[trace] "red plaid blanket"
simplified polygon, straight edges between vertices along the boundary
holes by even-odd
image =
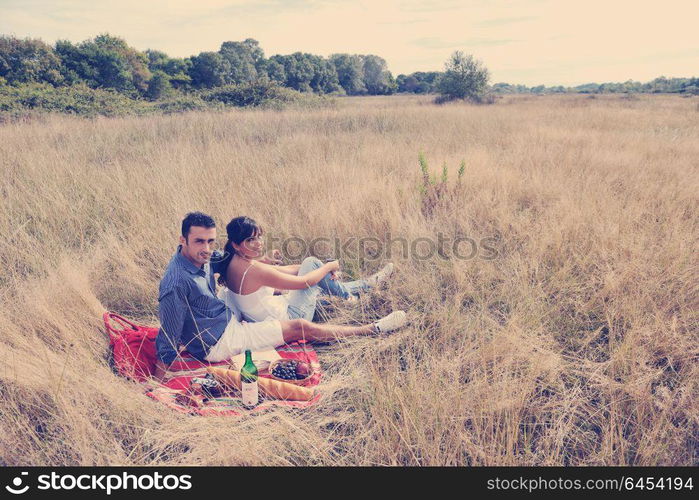
[[[178,396],[186,394],[192,378],[205,376],[207,366],[227,366],[229,362],[210,363],[198,361],[186,352],[182,352],[176,361],[172,363],[166,375],[166,382],[158,385],[153,379],[149,379],[154,361],[156,328],[136,324],[113,313],[105,312],[104,317],[105,326],[110,339],[114,367],[119,374],[144,383],[145,394],[178,412],[210,416],[226,415],[231,416],[263,411],[275,407],[283,407],[306,408],[319,400],[319,393],[311,401],[285,401],[266,399],[253,410],[244,410],[238,393],[232,393],[226,397],[206,400],[198,407],[183,404]],[[282,359],[294,359],[306,362],[312,367],[313,375],[303,384],[308,387],[317,386],[321,379],[321,370],[317,355],[308,343],[297,342],[276,348]],[[270,378],[266,371],[260,371],[260,376]],[[113,322],[117,323],[121,328],[115,328]]]
[[[183,404],[177,400],[179,396],[186,393],[192,378],[206,375],[206,366],[226,366],[229,362],[215,363],[203,363],[190,357],[172,364],[167,375],[167,381],[163,384],[147,390],[145,394],[179,412],[209,416],[238,415],[263,411],[275,407],[307,408],[319,400],[321,394],[317,394],[311,401],[283,401],[271,399],[266,399],[252,410],[247,410],[242,407],[240,396],[237,392],[225,397],[206,400],[201,407],[194,407]],[[321,377],[320,366],[316,353],[307,343],[304,350],[299,343],[293,343],[276,349],[282,358],[302,360],[310,364],[314,373],[304,385],[308,387],[313,387],[319,384]],[[269,374],[265,371],[261,371],[259,376],[270,378]]]

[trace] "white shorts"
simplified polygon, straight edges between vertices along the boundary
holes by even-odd
[[[253,351],[266,351],[285,344],[280,320],[270,320],[254,323],[240,322],[233,316],[217,344],[212,347],[205,359],[210,362],[217,362],[227,360],[249,349]]]

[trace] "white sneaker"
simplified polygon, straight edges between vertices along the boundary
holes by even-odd
[[[374,325],[377,333],[387,333],[395,330],[400,328],[406,324],[407,318],[405,311],[399,310],[393,312],[377,321]]]
[[[394,267],[394,263],[389,263],[380,270],[380,271],[370,277],[366,281],[371,287],[375,287],[379,286],[387,281],[393,273]]]

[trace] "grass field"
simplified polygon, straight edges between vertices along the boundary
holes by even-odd
[[[1,207],[0,284],[0,462],[4,465],[217,465],[221,464],[340,465],[696,465],[699,430],[699,216],[699,111],[696,98],[587,96],[508,97],[491,106],[434,105],[424,97],[348,98],[325,110],[252,111],[88,120],[58,116],[0,126]],[[250,418],[197,418],[178,415],[143,396],[139,386],[114,375],[108,364],[108,345],[100,324],[106,308],[149,322],[157,322],[157,286],[162,273],[175,248],[182,215],[193,209],[208,212],[223,226],[232,217],[246,213],[263,223],[269,235],[281,238],[401,238],[424,246],[441,238],[469,237],[494,249],[467,259],[422,251],[391,255],[398,269],[388,289],[362,298],[359,305],[331,311],[331,320],[344,323],[373,320],[392,309],[408,309],[412,325],[388,337],[352,339],[318,349],[326,372],[321,403],[304,412],[277,410]],[[369,253],[341,256],[349,276],[374,272],[386,259]],[[423,151],[436,182],[425,186],[417,157]],[[441,187],[444,161],[448,177]]]

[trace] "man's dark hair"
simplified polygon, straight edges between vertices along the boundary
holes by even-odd
[[[189,212],[183,219],[181,228],[182,236],[187,239],[191,227],[194,226],[207,228],[212,228],[216,227],[215,221],[212,217],[201,212]]]

